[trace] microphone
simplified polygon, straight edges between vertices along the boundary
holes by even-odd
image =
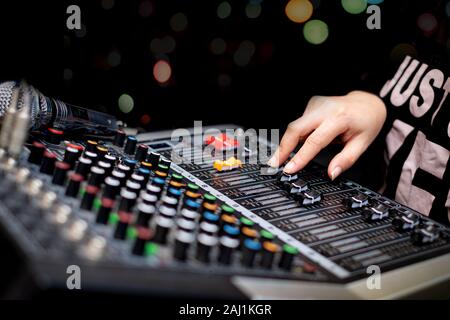
[[[30,129],[35,130],[44,127],[54,127],[69,132],[108,135],[114,134],[118,127],[116,118],[107,114],[66,103],[56,99],[44,96],[42,93],[24,81],[19,82],[11,81],[0,83],[0,117],[3,117],[10,106],[12,99],[14,90],[17,89],[21,92],[18,98],[18,108],[23,105],[25,100],[29,104],[30,116]]]

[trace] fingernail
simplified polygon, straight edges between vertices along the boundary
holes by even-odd
[[[342,172],[342,168],[338,166],[332,171],[331,176],[331,180],[335,180]]]
[[[271,158],[267,163],[269,166],[273,167],[277,167],[278,165],[278,158],[277,154],[274,154]]]
[[[285,166],[284,170],[285,172],[290,173],[293,171],[294,171],[295,167],[294,163],[290,162]]]

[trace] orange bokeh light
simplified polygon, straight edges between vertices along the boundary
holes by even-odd
[[[170,64],[166,61],[164,60],[160,60],[155,63],[155,64],[153,68],[153,75],[156,80],[160,83],[165,83],[170,79],[172,72]]]
[[[288,18],[292,21],[298,23],[303,23],[309,20],[311,17],[313,13],[313,7],[312,3],[308,0],[290,0],[286,6],[285,8],[285,12]]]

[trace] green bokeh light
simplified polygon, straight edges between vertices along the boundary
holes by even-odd
[[[367,7],[367,0],[342,0],[341,2],[344,9],[346,11],[351,14],[359,14],[365,11]]]
[[[127,113],[131,112],[134,107],[134,101],[132,97],[130,95],[126,94],[122,94],[119,98],[118,100],[118,104],[119,108],[122,112]]]
[[[317,45],[322,43],[326,41],[329,35],[328,25],[324,22],[320,20],[311,20],[306,23],[304,27],[303,32],[305,38],[309,43]]]

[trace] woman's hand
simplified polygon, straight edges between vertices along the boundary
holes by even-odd
[[[328,175],[333,180],[344,171],[350,168],[374,140],[380,131],[386,119],[386,108],[382,100],[376,96],[366,92],[354,91],[344,96],[330,97],[315,96],[310,100],[302,117],[290,123],[278,149],[268,163],[270,166],[277,167],[283,164],[300,141],[304,141],[303,146],[284,168],[285,173],[295,173],[303,168],[325,147],[339,136],[344,145],[343,150],[334,157],[328,166]]]

